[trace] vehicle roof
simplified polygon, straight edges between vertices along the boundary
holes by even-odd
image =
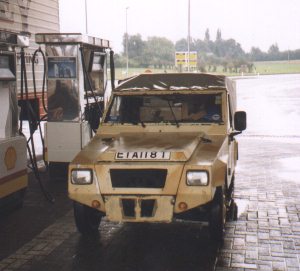
[[[126,79],[119,82],[120,83],[118,87],[116,87],[115,91],[138,90],[173,90],[188,89],[192,89],[199,90],[197,89],[220,88],[226,88],[226,77],[222,75],[215,75],[199,73],[157,73],[153,74],[149,73],[141,74]]]
[[[139,91],[143,92],[148,90],[153,91],[154,90],[160,91],[169,90],[173,91],[196,90],[221,89],[225,89],[229,93],[229,97],[231,105],[232,115],[236,109],[236,93],[235,82],[227,77],[222,75],[216,75],[201,73],[144,73],[119,81],[119,85],[114,89],[114,92]]]

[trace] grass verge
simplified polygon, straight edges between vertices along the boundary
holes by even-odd
[[[240,73],[223,73],[223,66],[218,66],[216,71],[211,74],[223,74],[228,76],[255,75],[278,74],[291,74],[300,73],[300,60],[293,60],[291,61],[274,61],[258,62],[254,62],[254,69],[252,73],[246,73],[248,72],[243,73],[239,72]],[[143,73],[147,70],[153,73],[162,73],[166,72],[169,73],[176,72],[176,70],[167,69],[169,70],[162,69],[144,68],[129,68],[128,73],[128,77]],[[125,68],[116,68],[116,78],[117,80],[126,78],[127,77]]]

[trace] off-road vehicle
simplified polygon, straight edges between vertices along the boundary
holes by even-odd
[[[246,112],[236,110],[236,95],[234,82],[225,77],[206,74],[187,73],[185,74],[142,74],[122,81],[113,92],[97,133],[89,143],[75,158],[69,166],[69,196],[74,202],[74,211],[76,226],[83,235],[97,231],[102,217],[106,215],[107,219],[111,221],[140,222],[171,222],[176,218],[198,220],[208,219],[211,237],[222,240],[226,217],[236,215],[236,207],[232,200],[236,162],[238,158],[238,144],[234,137],[246,128]]]

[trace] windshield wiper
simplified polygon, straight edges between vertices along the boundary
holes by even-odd
[[[172,114],[177,127],[178,129],[179,127],[179,123],[176,117],[172,107],[169,100],[167,100],[168,104]]]
[[[212,140],[208,138],[206,138],[202,136],[199,138],[205,143],[212,143]]]
[[[144,122],[140,120],[140,122],[143,128],[147,127],[146,126]]]
[[[136,125],[141,124],[144,129],[146,126],[144,122],[139,118],[138,119],[134,121],[132,121],[128,122],[134,125]]]
[[[140,115],[138,118],[138,121],[142,126],[144,129],[146,127],[145,123],[142,121]]]

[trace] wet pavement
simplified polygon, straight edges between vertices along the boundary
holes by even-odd
[[[44,184],[56,200],[54,204],[49,203],[42,195],[36,182],[31,175],[30,185],[22,208],[10,213],[1,215],[0,224],[0,270],[137,270],[162,270],[166,271],[187,270],[300,270],[299,258],[300,254],[300,132],[300,75],[262,77],[238,81],[238,107],[247,111],[248,117],[248,130],[237,138],[239,142],[239,159],[236,171],[235,199],[239,208],[239,217],[237,221],[227,223],[225,241],[222,247],[211,241],[205,224],[182,222],[171,224],[120,224],[103,221],[97,238],[83,238],[76,231],[73,219],[72,205],[67,196],[66,185],[64,181],[49,180],[46,172],[42,174]]]
[[[299,270],[300,240],[300,224],[299,220],[300,208],[300,169],[298,165],[300,150],[300,140],[291,138],[250,137],[244,136],[239,139],[241,153],[236,178],[235,198],[239,207],[239,221],[227,223],[225,243],[218,256],[217,270],[236,270],[229,267],[239,270]]]

